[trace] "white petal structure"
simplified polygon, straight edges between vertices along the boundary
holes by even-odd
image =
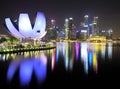
[[[6,18],[5,21],[6,25],[8,29],[14,37],[19,38],[23,38],[30,37],[32,39],[38,39],[44,37],[46,33],[45,29],[46,27],[46,20],[44,14],[40,12],[37,12],[37,14],[35,22],[33,28],[32,27],[28,14],[24,13],[22,13],[19,15],[18,24],[18,29],[16,28],[15,27],[10,19],[11,18]]]
[[[12,35],[17,38],[24,38],[24,36],[22,36],[14,26],[11,21],[10,18],[7,18],[5,19],[6,25]]]
[[[30,20],[28,14],[20,14],[18,24],[20,34],[21,34],[25,37],[30,37],[32,34],[32,30],[33,32]]]

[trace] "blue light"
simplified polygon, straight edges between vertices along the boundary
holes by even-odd
[[[25,86],[30,84],[33,72],[35,72],[35,76],[37,80],[38,83],[42,83],[43,81],[44,79],[45,81],[46,76],[46,72],[47,68],[46,70],[47,66],[46,68],[47,62],[47,57],[43,54],[45,53],[41,53],[41,54],[40,56],[35,58],[36,59],[29,58],[31,59],[27,58],[29,59],[17,60],[12,61],[9,67],[8,68],[7,75],[7,79],[10,83],[13,78],[15,74],[18,67],[19,66],[20,66],[19,71],[19,79],[21,86]]]
[[[17,69],[19,65],[20,61],[21,60],[14,60],[16,61],[12,61],[9,66],[8,68],[7,75],[7,80],[10,81],[12,80]]]
[[[30,83],[33,69],[33,62],[30,60],[25,60],[21,62],[23,63],[20,64],[20,73],[19,71],[20,75],[19,76],[21,85],[24,85],[22,86],[27,85]]]
[[[45,63],[43,63],[43,61],[40,60],[40,59],[39,60],[36,60],[34,61],[34,71],[35,71],[35,75],[36,75],[37,81],[38,83],[42,83],[44,79],[45,80],[46,77],[46,64]],[[44,60],[44,59],[43,59]]]
[[[93,24],[89,24],[89,26],[93,26]]]
[[[58,62],[59,58],[58,60],[59,52],[58,48],[56,48],[56,60],[57,64]]]
[[[89,55],[89,63],[91,69],[92,66],[92,52],[89,52],[88,57]]]

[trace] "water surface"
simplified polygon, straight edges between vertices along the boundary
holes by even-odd
[[[1,54],[0,57],[0,87],[4,89],[5,88],[26,88],[30,89],[30,88],[34,89],[38,88],[40,89],[47,88],[68,88],[73,87],[75,88],[85,86],[83,87],[87,87],[87,85],[91,86],[98,85],[99,87],[104,86],[110,86],[117,83],[120,79],[120,47],[118,46],[114,46],[114,44],[112,43],[91,43],[81,42],[83,43],[75,42],[68,42],[70,43],[64,42],[57,42],[56,45],[56,49],[45,50],[35,51],[25,52],[10,54]]]

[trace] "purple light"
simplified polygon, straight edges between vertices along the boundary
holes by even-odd
[[[17,69],[19,65],[20,61],[21,60],[14,60],[16,61],[12,61],[9,66],[8,69],[7,73],[7,77],[8,81],[11,81],[12,80]]]
[[[19,78],[20,76],[20,82],[22,86],[27,85],[30,83],[32,75],[33,67],[33,62],[30,60],[26,60],[22,61],[22,63],[20,65],[20,71],[19,74],[20,72]]]
[[[77,33],[80,31],[76,30],[76,34]]]
[[[30,37],[31,35],[32,33],[33,35],[33,32],[30,20],[28,14],[20,14],[19,19],[18,25],[19,29],[19,31],[22,35],[23,34],[24,37]]]
[[[23,86],[29,85],[31,81],[33,72],[35,73],[35,78],[36,76],[37,81],[39,84],[43,82],[45,80],[46,76],[47,66],[46,68],[47,62],[47,58],[44,53],[40,53],[42,54],[34,59],[29,58],[31,59],[27,58],[29,59],[17,60],[12,61],[12,62],[9,67],[7,73],[7,79],[10,83],[13,78],[15,74],[18,67],[20,66],[19,71],[19,76],[20,84]]]
[[[33,29],[35,33],[34,34],[35,38],[43,38],[41,37],[45,36],[46,32],[45,30],[46,26],[46,21],[45,17],[43,13],[38,12],[37,14],[35,23]],[[36,33],[38,29],[39,31],[40,29],[40,33]]]
[[[42,38],[44,35],[45,37],[46,31],[45,32],[46,25],[46,21],[45,17],[43,13],[38,12],[36,18],[33,29],[28,15],[29,14],[23,13],[21,13],[19,17],[18,24],[18,28],[20,29],[16,29],[10,19],[11,18],[6,18],[5,21],[6,25],[8,29],[14,37],[19,38],[24,38],[29,37],[33,39]],[[38,32],[39,30],[39,34]]]
[[[44,79],[45,81],[46,75],[46,65],[47,64],[43,63],[43,61],[42,62],[40,58],[39,60],[35,60],[34,63],[34,69],[37,80],[38,83],[42,83],[43,81]],[[43,60],[47,60],[43,58],[42,60]]]
[[[54,22],[56,21],[53,19],[51,19],[52,24]]]
[[[25,37],[21,35],[23,34],[20,34],[18,30],[14,27],[10,19],[11,18],[6,18],[5,21],[7,27],[10,32],[14,37],[19,38],[23,38]]]
[[[75,43],[76,53],[76,60],[78,60],[79,48],[79,43]]]

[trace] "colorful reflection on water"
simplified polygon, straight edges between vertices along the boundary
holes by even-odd
[[[43,52],[42,51],[39,55],[39,52],[35,52],[35,55],[34,56],[30,56],[33,55],[32,52],[28,53],[30,52],[24,54],[24,58],[19,57],[18,59],[14,60],[13,59],[9,65],[7,73],[7,79],[9,82],[12,81],[13,78],[15,74],[17,69],[19,68],[19,76],[20,84],[24,86],[25,85],[29,85],[30,81],[31,83],[32,74],[35,73],[36,79],[38,83],[41,83],[45,80],[47,71],[47,58]]]
[[[106,56],[106,54],[108,58],[107,59],[112,59],[112,52],[113,50],[112,43],[90,43],[82,42],[84,43],[74,42],[57,42],[56,45],[56,49],[47,50],[41,51],[36,51],[24,52],[12,54],[4,54],[6,55],[1,54],[0,56],[0,60],[4,61],[2,62],[10,61],[7,72],[7,79],[10,83],[12,81],[18,69],[19,71],[19,80],[21,85],[29,85],[32,79],[33,74],[35,75],[37,83],[40,84],[44,82],[47,76],[47,71],[48,65],[50,65],[51,73],[54,72],[55,68],[58,64],[60,66],[64,65],[65,70],[67,71],[71,71],[74,69],[74,65],[83,65],[84,71],[84,73],[88,75],[90,71],[94,71],[94,72],[96,75],[99,71],[99,65],[98,67],[99,61],[103,61],[106,60]],[[75,64],[78,62],[80,64]],[[63,62],[63,64],[62,63],[60,62]]]
[[[75,42],[67,43],[68,42],[64,43],[60,42],[62,43],[57,43],[57,47],[56,50],[57,52],[56,59],[58,62],[58,59],[60,60],[64,60],[64,64],[67,72],[67,70],[72,70],[73,68],[74,62],[76,62],[80,60],[83,63],[84,67],[84,71],[87,75],[89,70],[93,70],[96,74],[98,71],[98,59],[106,60],[105,59],[106,54],[108,57],[108,59],[112,59],[112,50],[113,46],[112,48],[113,43],[107,43],[109,44],[103,43],[85,43],[87,42],[81,43],[77,43],[79,42],[73,43]],[[63,55],[61,56],[64,58],[60,59],[59,58],[59,55]]]

